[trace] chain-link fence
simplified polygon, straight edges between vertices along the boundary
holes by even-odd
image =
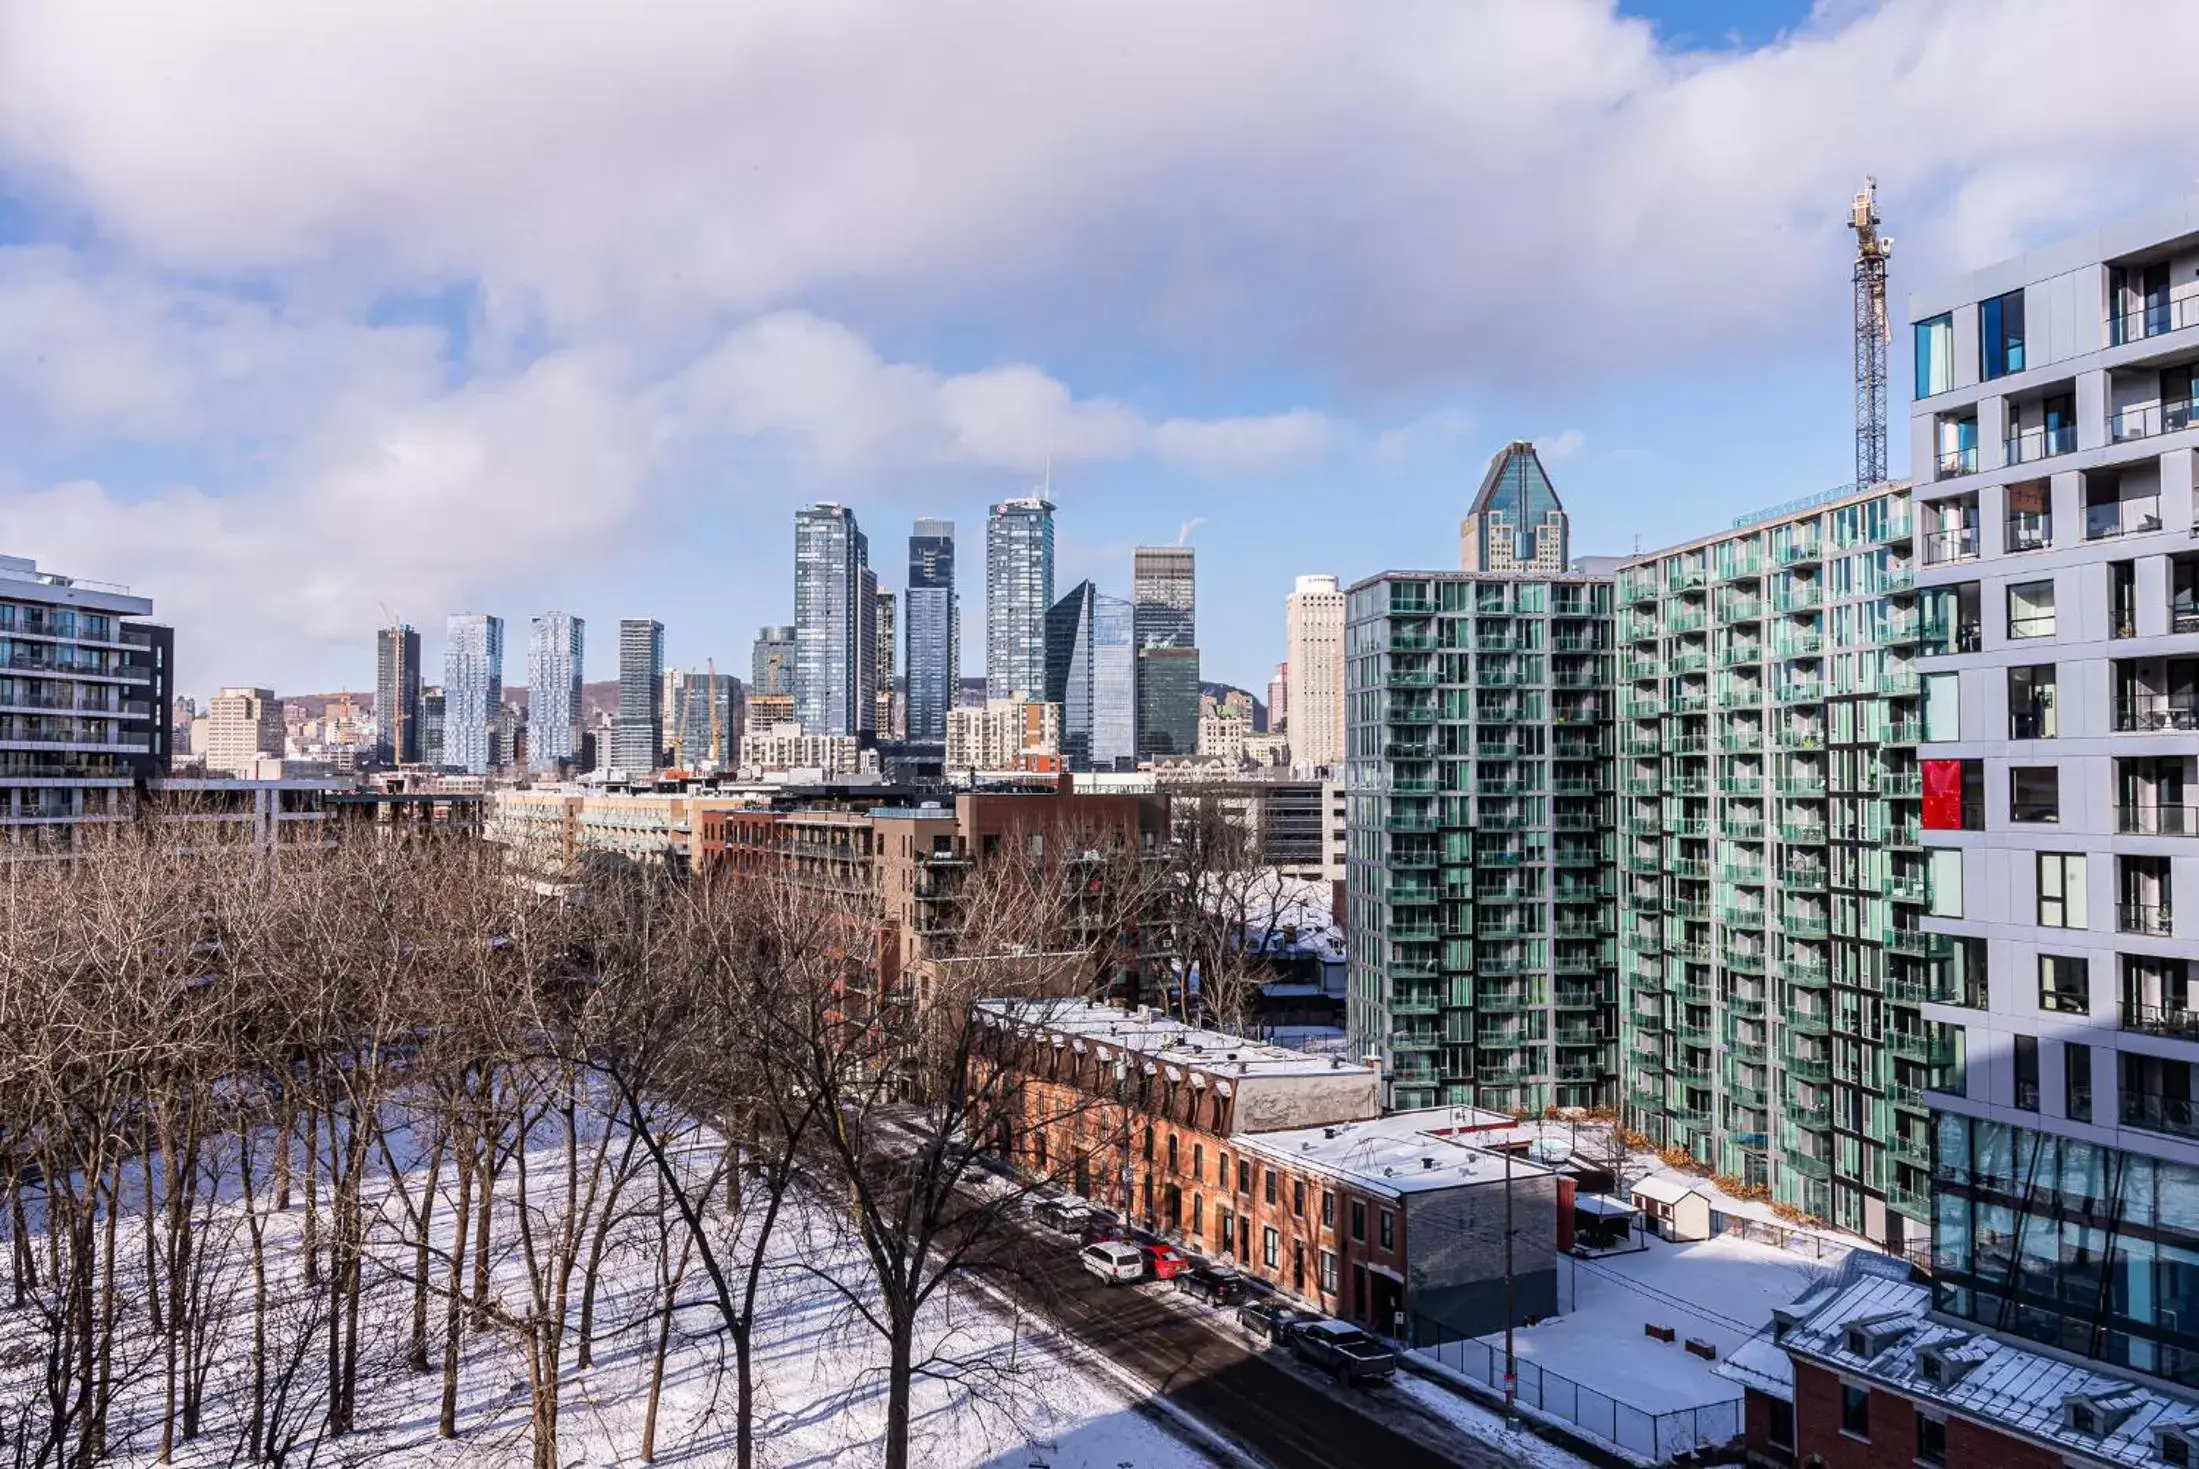
[[[1626,1453],[1654,1463],[1664,1463],[1687,1451],[1718,1448],[1741,1439],[1744,1431],[1742,1399],[1653,1413],[1583,1386],[1558,1373],[1547,1371],[1529,1360],[1515,1357],[1517,1372],[1516,1402],[1523,1409],[1561,1422]],[[1500,1348],[1466,1338],[1413,1348],[1415,1355],[1468,1381],[1503,1395],[1504,1356]]]

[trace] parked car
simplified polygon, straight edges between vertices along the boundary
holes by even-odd
[[[1174,1276],[1172,1284],[1176,1290],[1215,1305],[1232,1305],[1244,1299],[1248,1292],[1244,1277],[1233,1272],[1206,1265],[1195,1265]]]
[[[1083,1227],[1091,1212],[1088,1206],[1074,1197],[1063,1197],[1048,1200],[1038,1205],[1034,1212],[1038,1221],[1047,1227],[1064,1234],[1078,1233]]]
[[[1080,1241],[1085,1244],[1124,1240],[1126,1231],[1122,1221],[1110,1211],[1099,1209],[1087,1210],[1079,1232]]]
[[[1140,1243],[1146,1257],[1151,1278],[1160,1281],[1169,1281],[1178,1277],[1190,1268],[1192,1262],[1180,1251],[1166,1243]]]
[[[1394,1350],[1354,1325],[1331,1319],[1315,1319],[1293,1324],[1286,1339],[1293,1353],[1301,1360],[1331,1373],[1342,1384],[1390,1377],[1398,1367]]]
[[[1079,1253],[1080,1264],[1089,1273],[1108,1285],[1139,1283],[1148,1277],[1147,1254],[1140,1247],[1117,1240],[1087,1244]]]
[[[1281,1344],[1294,1323],[1312,1319],[1310,1314],[1271,1299],[1248,1301],[1238,1307],[1235,1317],[1239,1326],[1250,1337],[1266,1344]]]

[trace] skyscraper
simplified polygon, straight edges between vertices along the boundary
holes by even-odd
[[[1136,639],[1140,647],[1186,648],[1196,646],[1195,615],[1195,551],[1188,546],[1168,547],[1139,547],[1134,550],[1132,595]]]
[[[487,613],[453,614],[447,622],[442,763],[472,774],[486,774],[495,766],[496,730],[501,717],[503,691],[504,629],[502,618]]]
[[[420,641],[418,631],[402,622],[380,629],[377,635],[376,734],[375,761],[382,766],[418,763],[421,758],[421,692]]]
[[[891,738],[897,735],[896,663],[897,641],[896,597],[891,591],[878,590],[874,592],[875,624],[873,638],[874,660],[874,729],[880,738]]]
[[[421,760],[427,766],[439,768],[444,766],[446,722],[446,696],[441,686],[423,686],[421,700]]]
[[[870,731],[875,724],[876,579],[868,564],[867,541],[851,508],[827,502],[796,512],[796,535],[794,700],[797,719],[809,734],[846,735]]]
[[[791,626],[776,625],[762,627],[753,645],[751,678],[748,692],[753,695],[767,697],[791,697],[793,693],[793,676],[795,656],[795,629]]]
[[[1132,605],[1128,601],[1098,592],[1090,581],[1081,582],[1050,609],[1046,619],[1045,698],[1062,706],[1062,748],[1065,761],[1078,770],[1112,770],[1133,767],[1137,752],[1137,674]]]
[[[1345,754],[1344,670],[1345,666],[1345,598],[1334,575],[1309,575],[1296,578],[1296,586],[1286,603],[1286,621],[1288,724],[1292,757],[1296,765],[1317,767],[1341,765]]]
[[[206,763],[208,771],[248,779],[255,774],[255,761],[264,756],[279,760],[285,755],[286,735],[282,705],[270,689],[242,687],[223,688],[209,703]]]
[[[1461,568],[1470,572],[1556,574],[1569,565],[1569,521],[1530,441],[1514,441],[1493,456],[1482,485],[1461,527]]]
[[[906,595],[907,736],[914,741],[937,742],[946,739],[949,710],[955,705],[960,668],[960,611],[955,583],[953,522],[919,518],[909,541],[908,589]]]
[[[1044,686],[1048,668],[1047,631],[1050,610],[1054,605],[1054,506],[1043,498],[1030,497],[993,504],[987,523],[986,610],[986,673],[988,701],[1034,694]]]
[[[551,612],[532,618],[529,654],[528,759],[530,770],[555,771],[560,763],[578,764],[582,727],[581,695],[584,657],[584,621],[566,612]]]
[[[663,695],[663,624],[652,619],[622,619],[619,626],[619,705],[613,728],[611,766],[634,776],[658,769],[665,745]]]
[[[690,770],[709,763],[723,767],[733,765],[743,730],[741,685],[732,674],[713,674],[705,670],[669,670],[664,677],[668,742],[674,746],[675,764]]]

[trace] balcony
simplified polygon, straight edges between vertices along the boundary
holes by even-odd
[[[1896,1184],[1889,1184],[1883,1189],[1887,1206],[1895,1212],[1913,1220],[1928,1223],[1932,1221],[1931,1200],[1928,1194],[1909,1189]]]
[[[2007,436],[2004,442],[2006,462],[2011,467],[2073,452],[2077,446],[2075,424],[2049,424],[2021,430]]]
[[[1819,1181],[1829,1181],[1832,1175],[1830,1166],[1824,1161],[1793,1149],[1787,1149],[1784,1154],[1785,1166],[1807,1178]]]
[[[2171,909],[2167,903],[2138,903],[2126,902],[2118,905],[2118,931],[2126,934],[2166,938],[2172,935]]]
[[[2188,1040],[2199,1040],[2199,1013],[2181,1005],[2169,1007],[2126,1001],[2120,1007],[2120,1026],[2125,1030]]]
[[[2133,733],[2199,730],[2199,694],[2125,694],[2116,701],[2114,729],[2118,732]]]
[[[2186,837],[2199,835],[2199,807],[2182,804],[2157,804],[2153,805],[2119,807],[2117,829],[2121,834]]]
[[[2121,1119],[2123,1125],[2183,1138],[2199,1138],[2199,1115],[2195,1115],[2194,1102],[2190,1099],[2127,1090],[2122,1094]]]
[[[1732,623],[1753,623],[1761,620],[1764,609],[1763,599],[1756,597],[1737,598],[1726,600],[1719,608],[1721,620]]]
[[[1923,539],[1924,564],[1928,566],[1975,560],[1979,553],[1977,532],[1974,526],[1957,529],[1928,532]]]
[[[2199,324],[2199,297],[2188,296],[2171,300],[2164,296],[2157,296],[2142,305],[2127,311],[2112,313],[2107,317],[2111,346],[2118,346]]]
[[[2109,499],[2086,504],[2084,511],[2085,540],[2092,541],[2155,531],[2162,529],[2158,495],[2148,495],[2121,499]]]
[[[1943,480],[1976,473],[1978,466],[1978,447],[1973,443],[1943,449],[1934,458],[1935,479]]]

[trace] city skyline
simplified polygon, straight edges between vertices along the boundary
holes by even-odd
[[[359,90],[231,84],[224,31],[161,19],[120,51],[65,9],[0,50],[0,312],[28,324],[0,366],[0,513],[14,553],[102,569],[160,604],[193,649],[193,693],[232,683],[365,689],[362,630],[402,617],[434,635],[449,609],[562,607],[602,628],[641,605],[679,631],[678,656],[729,659],[792,602],[780,527],[799,504],[845,499],[896,540],[919,515],[976,528],[986,505],[1046,483],[1061,512],[1061,581],[1123,586],[1131,547],[1188,538],[1205,553],[1202,651],[1210,673],[1254,689],[1280,654],[1269,610],[1298,574],[1450,564],[1430,526],[1456,522],[1491,451],[1524,436],[1567,487],[1580,553],[1622,553],[1850,478],[1847,200],[1862,174],[1878,174],[1896,288],[2160,203],[2181,130],[2172,97],[2125,85],[2115,37],[2073,7],[2001,23],[1978,7],[1769,4],[1733,27],[1696,5],[1529,6],[1494,40],[1439,14],[1406,60],[1374,11],[1269,15],[1270,62],[1225,54],[1194,88],[1168,68],[1182,17],[1117,15],[1126,43],[1093,47],[1074,7],[960,55],[926,32],[916,83],[888,99],[887,127],[850,131],[872,19],[810,53],[744,23],[694,32],[636,24],[631,48],[559,30],[528,63],[598,76],[571,130],[537,107],[533,72],[486,93],[454,71],[441,14],[421,22],[433,68],[401,68],[371,15],[344,16],[331,37],[276,27],[266,76],[350,54]],[[2015,83],[2051,53],[2060,97],[2095,120],[2072,138],[2049,115],[1951,107],[1945,99]],[[1105,80],[1057,115],[1010,87],[1024,48],[1104,68]],[[903,137],[940,186],[902,217],[877,214],[878,137]],[[1592,56],[1492,124],[1458,95],[1507,96],[1496,57]],[[50,82],[107,76],[148,110],[227,123],[110,138],[102,88]],[[428,123],[384,132],[374,79],[398,76],[471,141],[456,149]],[[762,138],[786,145],[736,199],[659,192],[685,168],[745,179]],[[1280,97],[1338,72],[1352,80],[1276,148]],[[1173,131],[1125,98],[1201,119],[1192,156],[1153,144]],[[1867,120],[1854,119],[1851,78],[1883,70],[1889,80]],[[577,187],[606,203],[583,221],[538,212]],[[2151,30],[2168,47],[2199,21],[2168,7]],[[739,84],[755,64],[798,79],[787,91]],[[371,158],[333,157],[331,139],[374,135]],[[1491,198],[1511,201],[1512,229],[1478,227]],[[979,599],[965,594],[964,643],[977,647]],[[390,187],[346,188],[358,167]]]

